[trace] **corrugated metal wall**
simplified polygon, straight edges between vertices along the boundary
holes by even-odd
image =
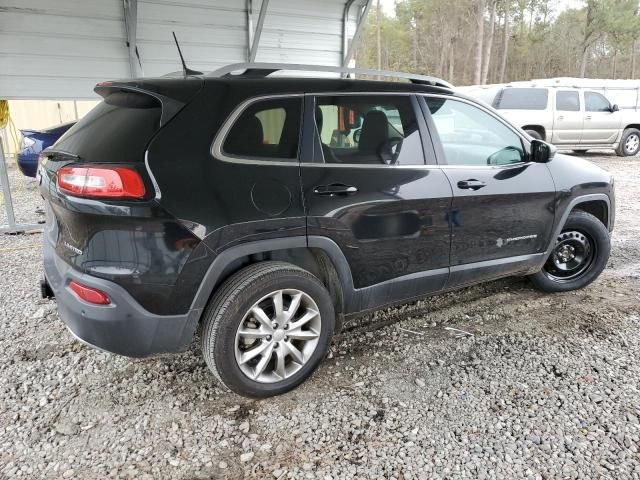
[[[94,84],[105,79],[129,77],[130,71],[122,0],[0,0],[0,98],[92,98]],[[189,66],[194,69],[208,71],[227,64],[246,61],[248,45],[246,2],[242,0],[138,0],[137,44],[145,76],[156,76],[182,69],[170,32],[175,31]],[[270,0],[256,61],[340,65],[342,50],[342,15],[346,0]],[[257,24],[261,1],[253,0],[253,25]],[[348,28],[353,33],[356,11],[354,7]]]

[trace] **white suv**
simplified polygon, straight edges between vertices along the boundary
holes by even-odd
[[[640,150],[640,114],[634,110],[621,110],[600,93],[581,88],[519,87],[505,87],[498,91],[492,103],[494,107],[514,124],[521,127],[532,137],[542,139],[559,147],[581,152],[593,149],[612,148],[621,156],[635,156]]]

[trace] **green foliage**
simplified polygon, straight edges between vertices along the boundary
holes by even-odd
[[[585,76],[599,78],[640,76],[640,63],[636,71],[634,58],[640,32],[639,0],[586,0],[582,8],[560,10],[560,0],[486,0],[487,9],[483,17],[485,24],[483,41],[488,42],[491,1],[497,1],[494,34],[488,66],[488,83],[500,82],[502,58],[505,51],[505,12],[509,12],[508,18],[505,81],[560,76],[579,76],[584,62]],[[387,16],[380,12],[381,66],[386,69],[438,75],[460,85],[472,83],[474,74],[474,52],[477,30],[478,3],[474,0],[396,0],[395,16]],[[377,64],[376,6],[374,1],[356,55],[358,66],[375,68]]]

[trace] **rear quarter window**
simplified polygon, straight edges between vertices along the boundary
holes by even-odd
[[[494,107],[498,109],[527,110],[546,110],[548,102],[548,90],[543,88],[504,88],[496,97],[494,103]]]
[[[301,120],[301,105],[302,99],[298,97],[284,97],[264,100],[258,100],[248,106],[233,123],[224,140],[222,151],[227,156],[240,159],[245,158],[263,160],[297,160],[298,154]]]
[[[131,163],[144,161],[144,156],[147,144],[159,127],[162,110],[160,103],[154,98],[146,94],[123,92],[114,92],[108,96],[62,136],[54,146],[54,149],[78,155],[83,162],[110,163],[114,162]]]

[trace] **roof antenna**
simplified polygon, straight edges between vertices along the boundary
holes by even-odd
[[[174,39],[181,61],[183,68],[184,75],[185,77],[189,75],[201,75],[204,73],[202,72],[196,71],[188,68],[186,64],[179,45],[175,32],[172,32]]]

